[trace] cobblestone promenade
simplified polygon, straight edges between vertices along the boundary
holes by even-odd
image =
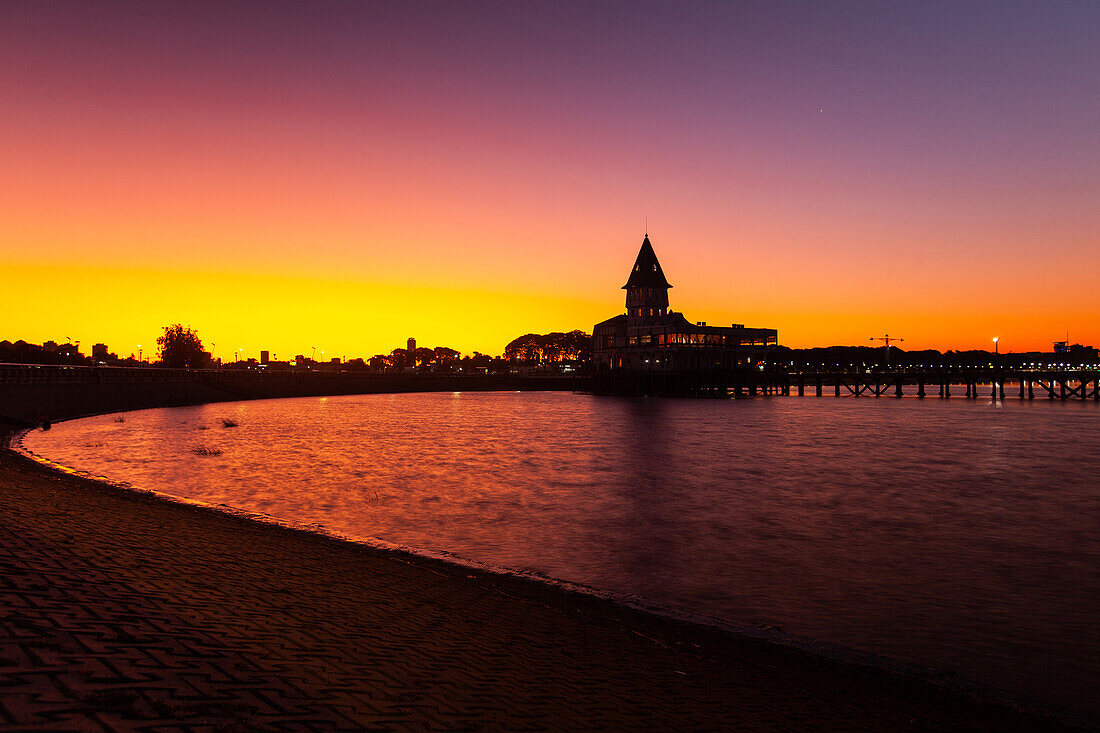
[[[127,492],[53,473],[4,450],[0,456],[0,730],[244,730],[545,729],[808,730],[1051,729],[1051,722],[944,693],[918,682],[617,608],[610,603],[427,561],[407,558]]]

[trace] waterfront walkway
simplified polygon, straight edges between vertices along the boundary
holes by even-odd
[[[975,730],[1052,729],[1053,722],[961,696],[914,680],[628,610],[604,601],[427,560],[388,553],[121,490],[48,470],[7,451],[0,453],[0,728],[7,730],[159,730],[508,729]]]

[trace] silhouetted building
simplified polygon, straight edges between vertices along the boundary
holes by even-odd
[[[705,322],[692,324],[681,314],[668,309],[668,289],[672,287],[667,281],[649,239],[646,235],[625,286],[627,313],[596,324],[593,330],[593,360],[597,369],[685,370],[689,371],[730,369],[748,364],[767,346],[777,343],[777,331],[773,329],[747,328],[739,323],[728,327],[707,326]]]
[[[260,365],[268,365],[270,361],[269,354],[269,350],[260,350]]]
[[[95,343],[92,348],[92,357],[95,362],[107,362],[109,358],[109,353],[107,345],[103,343]]]
[[[416,340],[414,337],[410,337],[407,341],[406,358],[407,359],[406,364],[407,367],[416,367]]]

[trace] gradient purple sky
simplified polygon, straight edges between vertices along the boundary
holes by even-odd
[[[320,340],[331,354],[362,355],[389,350],[414,334],[424,343],[495,352],[520,332],[585,328],[622,310],[620,290],[648,219],[653,243],[674,288],[671,304],[692,319],[775,327],[787,346],[862,343],[887,331],[905,336],[907,348],[987,348],[996,334],[1007,350],[1038,349],[1063,336],[1100,345],[1100,306],[1095,295],[1100,236],[1100,4],[1094,3],[562,3],[24,3],[0,7],[0,273],[13,296],[40,301],[9,314],[1,338],[102,340],[125,354],[171,320],[191,323],[225,357],[237,347],[303,353]]]

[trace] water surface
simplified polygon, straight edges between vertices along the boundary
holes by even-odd
[[[1093,402],[788,397],[731,401],[614,398],[556,393],[438,393],[289,399],[149,410],[68,422],[27,436],[26,447],[60,463],[134,485],[422,548],[445,550],[473,559],[561,578],[744,624],[776,626],[789,633],[958,673],[974,680],[1080,710],[1100,712],[1092,697],[1100,685],[1100,408]]]

